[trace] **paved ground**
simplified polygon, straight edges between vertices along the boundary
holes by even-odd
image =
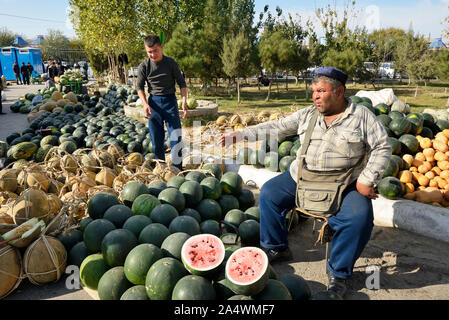
[[[355,266],[353,278],[349,284],[349,289],[346,299],[351,300],[449,300],[449,244],[402,230],[375,226],[369,242]],[[326,289],[327,281],[325,270],[325,247],[319,244],[314,246],[318,233],[312,233],[313,225],[312,220],[302,220],[300,224],[289,236],[290,245],[293,252],[293,261],[274,265],[275,270],[280,274],[293,272],[302,276],[307,280],[313,293]],[[93,300],[92,296],[82,289],[72,290],[66,288],[66,274],[56,283],[36,287],[25,278],[18,288],[4,300]],[[28,92],[34,92],[41,86],[33,85],[28,87],[20,86],[13,86],[6,91],[8,98],[3,109],[9,114],[0,116],[0,140],[4,140],[9,132],[21,131],[27,127],[26,115],[9,113],[9,105],[22,95]],[[376,268],[377,272],[366,272],[371,267]],[[252,190],[258,199],[258,189]],[[371,286],[375,286],[375,290],[369,290]],[[319,229],[319,223],[315,229]]]
[[[3,101],[3,106],[2,111],[8,114],[0,115],[0,140],[5,141],[7,136],[13,132],[19,132],[19,133],[28,127],[28,122],[26,118],[27,114],[16,113],[12,113],[9,108],[11,104],[12,104],[22,96],[27,93],[36,93],[38,89],[44,88],[44,85],[35,84],[27,85],[17,85],[13,84],[4,91],[6,93],[7,99],[6,101]]]

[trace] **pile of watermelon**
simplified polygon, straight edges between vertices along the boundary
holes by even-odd
[[[139,98],[137,94],[137,90],[128,85],[116,85],[112,84],[108,86],[106,93],[103,96],[102,102],[104,106],[112,108],[122,107],[125,103],[129,104],[137,101]]]
[[[236,157],[238,163],[247,165],[251,165],[257,168],[265,168],[274,172],[285,172],[296,158],[297,153],[301,145],[298,134],[292,136],[284,137],[280,137],[277,142],[268,140],[264,140],[261,145],[260,149],[254,150],[248,147],[244,147],[239,150]]]
[[[69,253],[69,264],[80,265],[80,277],[84,286],[97,291],[101,300],[194,300],[235,299],[244,300],[261,299],[311,299],[310,289],[306,281],[298,275],[289,274],[279,277],[269,263],[265,252],[258,248],[259,236],[259,212],[252,191],[243,188],[242,178],[235,172],[222,173],[220,166],[209,164],[200,171],[192,171],[184,176],[174,176],[166,182],[154,181],[148,185],[135,181],[127,182],[119,197],[113,194],[101,192],[89,199],[87,210],[88,216],[80,221],[79,228],[58,237]]]
[[[449,149],[448,141],[449,133],[449,124],[447,112],[431,112],[424,110],[426,112],[402,112],[383,103],[373,107],[369,98],[362,98],[352,96],[351,100],[370,109],[377,117],[387,131],[392,149],[392,155],[383,177],[377,187],[377,192],[384,197],[390,199],[404,198],[438,206],[449,207],[449,179],[449,170],[449,166],[445,164],[449,157],[446,153]]]

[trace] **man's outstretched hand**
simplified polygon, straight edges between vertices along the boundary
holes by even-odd
[[[234,144],[240,141],[241,141],[242,137],[240,132],[239,131],[235,131],[227,134],[224,134],[220,137],[218,141],[218,145],[222,146],[226,146],[226,143],[230,143]]]

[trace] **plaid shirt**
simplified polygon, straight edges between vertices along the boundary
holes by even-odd
[[[389,163],[392,153],[387,132],[375,115],[365,107],[351,103],[342,115],[338,118],[327,128],[322,114],[319,115],[306,155],[305,162],[307,169],[317,171],[327,171],[340,170],[355,166],[364,157],[364,163],[359,170],[355,170],[351,178],[350,183],[357,181],[368,186],[375,186],[382,178],[384,172]],[[281,137],[295,135],[299,135],[299,140],[303,143],[308,124],[316,106],[312,105],[281,119],[267,122],[241,130],[243,137],[251,141],[272,138],[277,136]],[[290,173],[293,179],[297,182],[299,149],[297,153],[298,157],[290,166]]]

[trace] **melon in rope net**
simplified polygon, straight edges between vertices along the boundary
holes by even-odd
[[[264,289],[269,279],[269,265],[268,258],[264,251],[256,247],[244,247],[237,250],[228,258],[225,269],[227,285],[234,293],[249,296],[256,295]]]
[[[15,192],[18,186],[16,170],[10,169],[5,169],[1,171],[0,172],[0,191],[2,191]]]
[[[34,284],[39,285],[57,281],[64,274],[67,262],[67,252],[64,246],[58,239],[48,236],[41,236],[27,248],[24,254],[24,271],[30,281]]]
[[[181,251],[181,259],[185,267],[191,274],[204,276],[212,274],[218,270],[224,260],[225,254],[225,247],[221,240],[217,236],[210,234],[200,234],[191,237],[184,242]]]
[[[25,191],[17,198],[12,207],[12,211],[15,223],[19,225],[35,217],[46,221],[49,215],[50,207],[47,194],[41,190],[29,189]]]
[[[0,247],[0,299],[5,297],[12,292],[18,287],[22,280],[23,271],[22,264],[22,259],[20,251],[12,246],[7,245]]]
[[[36,218],[32,218],[19,226],[2,235],[0,239],[3,240],[8,240],[16,237],[17,236],[21,236],[16,240],[11,241],[7,243],[13,247],[20,248],[24,248],[28,246],[32,242],[38,238],[45,227],[45,223],[43,221]]]

